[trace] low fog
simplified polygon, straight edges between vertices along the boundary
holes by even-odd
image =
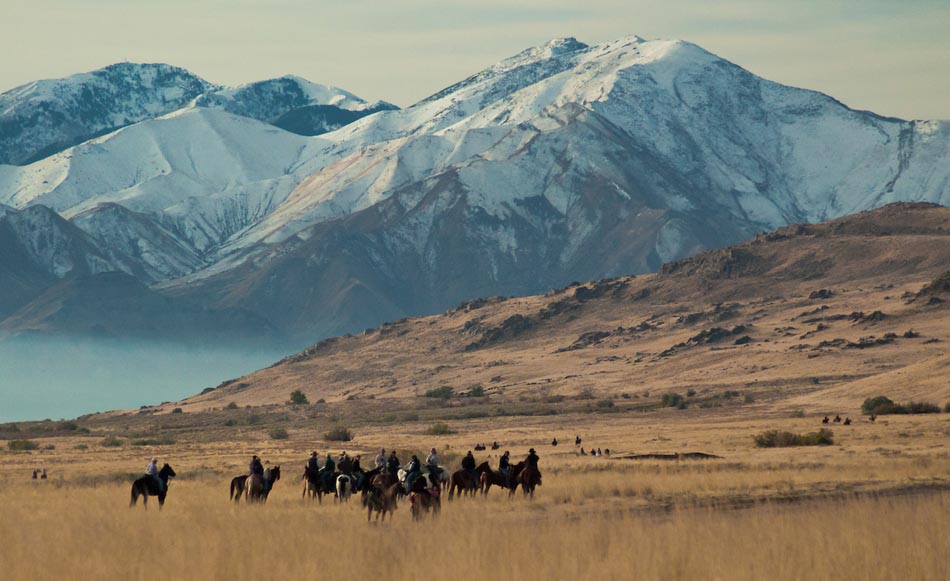
[[[199,393],[203,389],[271,364],[286,354],[271,350],[203,348],[177,345],[58,338],[54,339],[19,339],[0,341],[0,422],[31,420],[73,418],[83,414],[171,401]]]

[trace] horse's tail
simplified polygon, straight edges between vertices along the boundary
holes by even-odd
[[[230,482],[229,500],[233,500],[236,484],[236,479],[232,479],[231,484]]]
[[[130,509],[136,505],[139,494],[139,492],[135,483],[133,483],[131,489]]]
[[[456,475],[452,474],[449,481],[449,500],[452,500],[454,496],[454,492],[456,487]]]

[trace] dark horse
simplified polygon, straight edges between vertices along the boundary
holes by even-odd
[[[517,482],[521,484],[524,494],[533,498],[534,491],[536,487],[541,485],[541,474],[537,466],[529,466],[525,465],[516,478]]]
[[[265,502],[274,485],[280,478],[280,466],[278,465],[273,467],[265,469],[263,476],[255,474],[249,476],[246,482],[246,502]]]
[[[507,488],[512,495],[517,487],[517,483],[516,478],[518,473],[523,467],[523,463],[516,466],[509,467],[510,474],[508,479],[509,485],[506,485],[506,478],[501,472],[492,470],[486,461],[477,467],[476,471],[480,473],[480,482],[483,495],[487,495],[490,488],[494,485],[503,489]]]
[[[321,470],[315,470],[305,467],[302,478],[305,482],[302,496],[305,498],[309,492],[311,501],[315,496],[322,505],[322,495],[336,495],[335,485],[336,477],[341,474],[338,472],[333,473],[330,478],[324,480],[324,472]]]
[[[401,484],[397,482],[384,487],[376,485],[381,480],[378,475],[374,480],[374,484],[369,485],[362,499],[363,506],[367,507],[368,511],[367,516],[368,523],[370,521],[374,510],[376,513],[376,521],[380,520],[385,521],[387,511],[391,518],[397,507],[397,498],[404,492]]]
[[[431,512],[438,515],[441,510],[441,479],[434,479],[429,475],[423,475],[414,481],[409,495],[410,507],[410,512],[414,520],[420,520],[424,514]]]
[[[161,492],[159,491],[155,480],[152,476],[148,475],[139,478],[132,483],[130,508],[136,505],[139,496],[143,496],[143,506],[147,509],[147,500],[148,496],[158,496],[159,509],[162,509],[167,493],[169,479],[176,476],[175,472],[166,462],[158,475],[163,484]]]
[[[239,502],[245,491],[246,483],[248,475],[239,475],[231,480],[229,498],[234,500],[235,502]]]
[[[452,500],[456,492],[460,494],[470,494],[474,495],[480,487],[480,477],[476,475],[474,476],[467,470],[462,469],[455,472],[451,475],[449,482],[449,500]]]

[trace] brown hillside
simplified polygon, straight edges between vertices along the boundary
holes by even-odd
[[[479,387],[496,402],[527,401],[556,402],[563,398],[615,398],[619,407],[655,403],[663,393],[695,391],[697,400],[716,407],[740,390],[748,402],[777,404],[768,409],[826,408],[829,404],[856,406],[866,397],[884,393],[895,399],[924,399],[942,402],[950,398],[946,372],[950,362],[946,349],[950,336],[950,302],[939,279],[918,297],[920,290],[950,270],[950,208],[926,204],[897,204],[819,225],[793,225],[746,242],[663,266],[657,274],[577,284],[539,296],[474,300],[444,314],[397,321],[363,333],[322,341],[293,357],[175,405],[191,411],[237,405],[265,405],[285,402],[292,390],[301,389],[311,401],[375,400],[382,408],[394,399],[419,398],[432,389],[450,385],[457,394]]]

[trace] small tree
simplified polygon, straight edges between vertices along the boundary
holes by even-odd
[[[353,435],[349,429],[344,426],[336,426],[326,433],[324,435],[324,439],[328,441],[340,441],[345,442],[353,440]]]
[[[281,427],[275,427],[270,430],[269,434],[272,439],[279,440],[285,440],[289,438],[287,430]]]
[[[309,401],[305,394],[299,389],[293,391],[290,395],[290,403],[294,405],[304,405],[309,404]]]

